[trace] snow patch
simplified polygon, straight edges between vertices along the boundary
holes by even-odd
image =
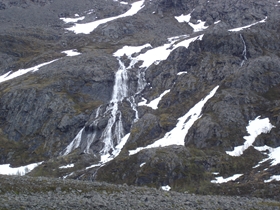
[[[182,71],[184,72],[178,72],[177,75],[187,74],[187,71]]]
[[[251,28],[250,27],[260,23],[264,23],[266,21],[267,17],[266,18],[262,20],[249,25],[245,26],[232,29],[231,29],[227,31],[234,32],[240,31],[247,28]]]
[[[140,51],[146,48],[151,48],[153,47],[149,44],[144,44],[146,45],[138,46],[125,46],[122,48],[116,51],[113,55],[113,56],[117,57],[121,57],[125,55],[131,59],[132,54],[142,52]]]
[[[87,23],[76,24],[73,26],[69,28],[67,28],[67,30],[72,31],[77,34],[81,33],[85,34],[89,34],[94,30],[100,25],[117,19],[129,16],[132,16],[138,13],[138,11],[142,9],[144,6],[144,0],[142,0],[131,4],[131,8],[126,12],[125,13],[118,16],[102,19],[95,21]]]
[[[29,68],[25,69],[19,69],[18,71],[14,72],[10,71],[5,74],[1,76],[0,77],[0,83],[5,81],[10,80],[14,78],[18,77],[25,74],[29,72],[33,72],[37,71],[42,67],[52,63],[58,60],[59,59],[56,59],[54,60],[40,64],[34,67]]]
[[[203,26],[205,25],[205,21],[197,20],[197,24],[194,24],[190,22],[191,17],[191,13],[187,15],[183,15],[183,14],[180,16],[175,16],[175,19],[180,23],[184,22],[188,23],[193,29],[195,33],[196,32],[202,31],[208,28],[208,26]]]
[[[69,164],[65,166],[61,166],[58,168],[62,169],[75,167],[74,166],[74,164]]]
[[[158,109],[158,105],[163,96],[170,92],[170,88],[169,90],[164,91],[159,97],[153,100],[148,104],[146,104],[147,100],[145,98],[143,102],[138,103],[138,106],[147,106],[152,108],[153,109]]]
[[[75,23],[79,21],[79,20],[83,20],[85,17],[86,16],[81,17],[80,18],[78,14],[75,14],[75,18],[59,18],[65,22],[63,23]]]
[[[76,51],[78,50],[75,49],[71,49],[73,50],[69,50],[63,51],[61,52],[66,54],[66,56],[70,56],[70,57],[79,55],[82,54]]]
[[[141,46],[125,46],[117,51],[113,54],[116,57],[120,57],[126,55],[131,61],[130,66],[126,69],[128,69],[134,66],[137,62],[142,61],[143,61],[142,66],[141,64],[140,68],[147,68],[153,64],[158,65],[161,61],[166,60],[172,51],[179,47],[184,47],[188,48],[190,44],[191,43],[197,40],[202,40],[203,36],[204,35],[200,35],[192,38],[188,38],[188,35],[183,35],[181,36],[177,36],[169,38],[168,39],[169,43],[153,48],[150,44],[146,44]],[[143,53],[140,54],[135,57],[131,56],[136,53],[140,53],[140,51],[146,48],[152,48]]]
[[[179,118],[176,127],[169,132],[167,132],[163,138],[158,140],[152,144],[145,147],[140,147],[134,150],[129,150],[129,155],[133,155],[139,152],[144,149],[154,148],[159,147],[164,147],[172,145],[183,145],[184,147],[184,139],[187,134],[189,129],[193,124],[195,121],[201,117],[201,112],[203,107],[208,100],[213,97],[219,87],[220,86],[217,86],[203,99],[199,102],[192,108],[183,116]]]
[[[191,13],[187,15],[183,15],[183,14],[179,16],[175,16],[175,18],[179,23],[186,22],[188,23],[190,21],[191,17]]]
[[[145,162],[141,164],[140,163],[140,167],[142,167],[147,163]]]
[[[262,133],[269,133],[272,128],[275,127],[270,122],[268,118],[260,119],[260,115],[253,120],[249,121],[249,125],[246,128],[247,132],[251,135],[247,136],[242,137],[246,140],[244,144],[244,145],[239,146],[235,147],[233,151],[226,151],[227,154],[231,156],[241,156],[245,150],[249,148],[254,142],[256,138],[256,137]]]
[[[271,179],[265,180],[263,181],[266,183],[270,182],[274,180],[276,181],[280,181],[280,175],[274,175],[269,178]]]
[[[5,175],[18,175],[22,176],[26,174],[27,173],[28,173],[38,166],[44,162],[38,162],[40,163],[35,163],[24,166],[19,167],[15,168],[11,168],[9,164],[0,165],[0,174]]]
[[[271,166],[275,166],[280,163],[280,147],[274,148],[267,146],[263,146],[259,147],[255,146],[254,148],[259,151],[263,152],[268,151],[268,158],[263,159],[265,160],[260,161],[258,165],[253,168],[255,168],[259,166],[260,164],[269,160],[271,160]]]
[[[170,191],[171,189],[172,188],[168,185],[164,186],[162,186],[161,189],[165,191]]]
[[[221,183],[225,183],[231,181],[233,181],[242,176],[244,174],[236,174],[232,176],[227,178],[223,178],[222,176],[214,178],[217,180],[211,180],[211,183],[219,184]]]
[[[188,48],[190,44],[191,43],[197,40],[202,40],[203,36],[204,35],[202,35],[191,38],[187,39],[186,38],[186,36],[174,37],[172,37],[168,39],[169,43],[149,50],[142,54],[138,55],[135,59],[138,61],[143,61],[142,66],[141,64],[140,68],[147,68],[153,64],[159,64],[159,62],[167,59],[171,52],[177,48],[182,46]],[[181,41],[180,41],[182,38],[185,39],[185,40]]]

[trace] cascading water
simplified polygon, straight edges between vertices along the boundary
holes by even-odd
[[[119,58],[119,64],[120,66],[117,72],[116,71],[115,81],[112,98],[110,102],[110,104],[106,112],[111,112],[111,116],[108,121],[106,128],[104,130],[102,137],[104,145],[104,146],[101,152],[101,155],[105,155],[109,153],[110,151],[114,150],[114,140],[115,138],[117,145],[120,141],[124,134],[123,131],[122,117],[122,113],[118,110],[118,103],[122,101],[126,96],[127,98],[128,90],[128,85],[127,87],[128,77],[127,70]],[[117,118],[118,115],[118,120]]]
[[[244,63],[247,59],[247,49],[245,41],[242,35],[240,33],[240,37],[242,41],[243,45],[243,52],[242,53],[243,59],[240,65],[242,67]]]
[[[119,62],[119,68],[115,75],[115,81],[113,89],[112,98],[109,104],[103,113],[102,112],[100,107],[96,110],[96,114],[94,119],[92,123],[88,126],[90,131],[87,131],[86,127],[82,128],[78,134],[62,153],[62,155],[66,155],[74,150],[79,147],[86,153],[93,153],[91,148],[93,143],[97,141],[102,142],[102,148],[99,152],[101,159],[105,157],[113,156],[120,151],[116,151],[116,147],[121,141],[125,134],[124,131],[122,119],[122,113],[119,109],[119,104],[126,98],[130,104],[131,108],[135,113],[135,117],[134,121],[138,121],[138,112],[136,107],[135,99],[133,93],[129,96],[128,83],[129,78],[128,73],[128,69],[131,69],[136,62],[135,60],[131,59],[130,65],[126,68],[123,62],[121,61],[120,56],[116,56]],[[141,91],[145,86],[145,80],[143,75],[143,71],[138,70],[138,82],[137,93]],[[105,128],[103,129],[102,134],[98,135],[98,125],[100,121],[105,116],[109,116],[108,121]]]
[[[101,162],[102,164],[118,155],[121,149],[120,147],[124,145],[129,136],[125,133],[122,119],[123,117],[120,107],[125,97],[129,103],[131,108],[135,113],[134,119],[129,118],[130,124],[138,120],[138,115],[137,106],[135,100],[135,96],[141,93],[142,90],[146,87],[145,72],[148,67],[154,63],[158,63],[162,60],[165,60],[172,51],[173,50],[181,46],[188,47],[191,42],[202,39],[203,35],[186,39],[189,36],[179,36],[168,39],[169,43],[154,49],[149,43],[141,46],[125,46],[114,53],[113,56],[117,58],[119,62],[119,68],[115,75],[115,85],[114,83],[112,98],[109,105],[105,109],[103,105],[100,112],[95,118],[91,120],[91,124],[84,127],[81,130],[74,139],[61,154],[66,155],[79,147],[83,151],[86,153],[99,153],[101,157]],[[137,83],[132,89],[129,81],[128,70],[136,71]],[[120,59],[124,56],[130,60],[129,66],[127,68]],[[134,65],[140,61],[144,61],[139,69],[134,69]],[[244,45],[244,59],[246,59],[246,46],[242,36],[241,35]],[[146,48],[152,48],[143,53],[140,52]],[[106,126],[102,127],[106,118],[107,120]]]

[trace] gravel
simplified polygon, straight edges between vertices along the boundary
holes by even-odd
[[[240,197],[236,196],[232,197],[222,196],[198,195],[168,191],[145,187],[139,187],[123,185],[114,185],[102,182],[89,182],[76,180],[47,178],[40,177],[16,176],[0,176],[0,209],[109,209],[146,209],[186,209],[184,210],[193,209],[243,209],[280,209],[280,202],[266,199],[247,197]]]

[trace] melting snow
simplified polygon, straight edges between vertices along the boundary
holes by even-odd
[[[274,148],[268,146],[264,146],[258,147],[255,146],[254,148],[259,151],[263,152],[268,151],[268,158],[264,159],[265,160],[260,161],[258,165],[253,168],[255,168],[259,166],[260,164],[269,160],[272,160],[271,165],[272,166],[274,166],[280,163],[280,147]]]
[[[141,52],[141,50],[146,48],[150,48],[153,47],[149,44],[144,44],[146,45],[138,46],[125,46],[122,48],[116,51],[113,55],[113,56],[118,57],[124,56],[125,55],[129,57],[131,59],[132,54]]]
[[[190,22],[191,17],[191,13],[187,15],[183,15],[183,14],[180,16],[175,16],[175,19],[177,19],[177,21],[181,23],[184,22],[188,23],[194,30],[194,32],[197,32],[202,31],[208,28],[208,26],[203,26],[205,25],[205,21],[198,20],[197,23],[198,24],[194,24]]]
[[[205,25],[205,21],[198,20],[197,22],[199,23],[195,24],[194,24],[190,22],[188,23],[194,30],[194,32],[197,32],[202,31],[208,28],[208,26],[203,26]]]
[[[213,23],[216,24],[217,24],[222,21],[220,20],[217,21]]]
[[[240,31],[247,28],[251,28],[250,27],[260,23],[264,23],[266,21],[267,17],[266,18],[262,20],[249,25],[245,26],[232,29],[231,29],[227,31],[234,32]]]
[[[203,36],[204,35],[200,35],[192,38],[185,39],[189,36],[185,35],[181,35],[183,36],[179,36],[168,38],[169,43],[163,45],[158,47],[154,48],[149,44],[147,44],[140,46],[125,46],[114,53],[113,55],[117,57],[120,57],[124,55],[128,56],[132,61],[130,65],[130,67],[131,67],[139,61],[143,61],[142,66],[141,64],[140,68],[147,68],[153,64],[157,64],[161,61],[166,60],[172,51],[179,47],[184,47],[188,48],[190,44],[191,43],[197,40],[202,40]],[[149,50],[148,50],[144,53],[142,53],[135,57],[131,57],[134,53],[138,53],[145,48],[153,48]]]
[[[20,175],[22,176],[31,171],[36,167],[44,162],[38,162],[40,163],[35,163],[24,166],[19,167],[15,168],[11,168],[9,164],[0,165],[0,174],[7,175]]]
[[[191,13],[187,15],[183,15],[183,14],[180,16],[175,16],[175,20],[176,18],[179,23],[186,22],[188,23],[190,21],[191,17]]]
[[[141,164],[140,163],[140,167],[142,167],[147,163],[145,162]]]
[[[266,183],[270,182],[274,180],[276,181],[280,181],[280,175],[274,175],[272,176],[271,176],[269,180],[264,180],[265,184]]]
[[[126,143],[130,135],[130,133],[126,134],[121,140],[120,143],[116,146],[114,151],[113,151],[111,155],[109,154],[102,155],[101,158],[100,162],[97,164],[92,165],[86,168],[87,169],[89,169],[95,167],[104,166],[104,164],[112,160],[117,157],[120,153],[123,147]]]
[[[142,54],[139,55],[134,59],[144,61],[140,68],[147,68],[153,64],[157,62],[157,64],[161,61],[166,60],[170,53],[177,48],[182,46],[188,48],[190,44],[191,43],[197,40],[202,40],[203,36],[204,35],[200,35],[195,37],[184,40],[175,44],[178,41],[182,38],[184,38],[187,36],[173,37],[168,39],[170,43],[151,49]]]
[[[87,23],[79,24],[75,24],[73,27],[67,28],[67,30],[72,31],[77,34],[81,33],[88,34],[90,33],[100,25],[111,21],[117,19],[129,16],[132,16],[136,14],[140,10],[144,7],[144,0],[142,0],[131,4],[131,8],[126,12],[125,13],[115,17],[113,17],[102,19],[95,21]]]
[[[211,183],[217,183],[215,184],[225,183],[231,181],[233,181],[242,176],[244,174],[236,174],[232,176],[227,178],[223,178],[222,176],[214,178],[217,180],[212,180]]]
[[[80,20],[82,20],[86,17],[82,16],[84,17],[79,17],[79,15],[77,14],[74,15],[77,17],[73,18],[59,18],[62,20],[66,23],[75,23],[79,21]]]
[[[183,116],[179,118],[176,127],[169,132],[165,134],[163,138],[158,140],[152,144],[145,147],[140,147],[134,150],[129,150],[129,155],[133,155],[144,149],[154,148],[157,147],[163,147],[173,145],[184,145],[184,139],[189,129],[193,124],[195,121],[201,117],[201,112],[203,107],[208,100],[213,97],[219,87],[220,86],[217,86],[203,99],[199,102],[192,108]]]
[[[70,56],[70,57],[79,55],[82,54],[76,51],[78,50],[75,49],[71,49],[73,50],[69,50],[63,51],[61,52],[66,54],[66,56]]]
[[[74,167],[74,164],[67,164],[69,165],[58,167],[61,169],[70,168]]]
[[[177,75],[187,74],[187,71],[182,71],[184,72],[178,72]]]
[[[148,104],[146,104],[147,100],[145,98],[143,102],[138,103],[138,106],[148,106],[152,108],[153,109],[157,109],[158,107],[158,105],[163,96],[170,92],[170,88],[169,90],[164,91],[159,97],[153,100]]]
[[[19,69],[18,71],[14,72],[10,71],[7,73],[1,76],[0,77],[0,83],[17,77],[25,74],[29,72],[34,72],[38,70],[42,67],[46,65],[50,64],[58,60],[59,59],[56,59],[54,60],[40,64],[34,67],[29,68],[25,69]]]
[[[161,189],[165,191],[170,191],[171,189],[172,188],[168,185],[164,186],[162,186]]]
[[[260,119],[259,120],[260,116],[259,116],[253,120],[249,121],[249,125],[246,128],[247,132],[251,135],[247,136],[242,137],[246,140],[244,144],[244,145],[239,146],[235,147],[233,151],[226,151],[227,154],[231,156],[241,156],[246,149],[251,146],[254,142],[256,137],[262,133],[269,133],[270,131],[274,126],[270,123],[268,118]]]

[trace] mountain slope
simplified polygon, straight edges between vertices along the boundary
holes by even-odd
[[[1,164],[9,163],[15,167],[35,162],[45,161],[28,174],[32,176],[48,176],[152,186],[159,187],[169,185],[173,190],[212,194],[249,195],[278,198],[279,160],[277,153],[279,145],[279,94],[280,76],[279,13],[280,3],[274,0],[266,1],[219,1],[158,0],[125,2],[111,1],[94,1],[67,2],[62,0],[57,2],[47,1],[25,1],[17,4],[10,1],[2,1],[1,15],[7,19],[1,30],[1,41],[0,120],[0,138]],[[31,68],[43,63],[43,67]],[[19,18],[6,14],[17,14]]]

